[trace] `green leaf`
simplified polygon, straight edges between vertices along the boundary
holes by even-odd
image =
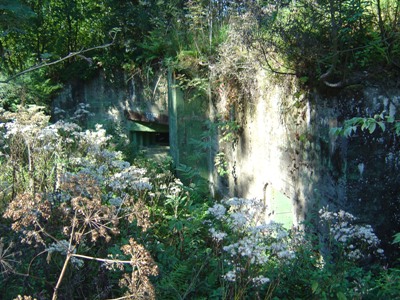
[[[50,59],[52,56],[52,54],[50,53],[43,53],[40,55],[42,59]]]
[[[309,81],[309,77],[305,76],[301,77],[299,78],[301,79],[299,79],[302,84],[304,84],[308,82]]]
[[[400,123],[396,123],[395,125],[395,129],[396,135],[400,135]]]
[[[400,231],[398,234],[397,232],[394,236],[393,244],[400,243]]]
[[[394,117],[390,116],[388,116],[387,115],[386,120],[388,123],[393,123],[394,121]]]
[[[348,127],[344,129],[343,135],[346,137],[347,137],[351,136],[352,130],[353,132],[353,127]]]
[[[179,231],[182,230],[184,225],[182,221],[177,221],[174,226],[175,229]]]
[[[376,127],[376,123],[371,123],[368,127],[369,133],[371,134],[375,131]]]
[[[363,124],[362,122],[361,130],[366,130],[364,129],[368,128],[370,123],[366,120],[364,120]]]
[[[334,127],[330,129],[330,134],[333,135],[340,135],[340,134],[342,130],[343,129],[338,127]]]
[[[386,128],[384,122],[380,121],[382,122],[377,122],[378,126],[379,125],[383,132],[384,132]]]
[[[336,295],[338,300],[346,300],[347,299],[344,293],[340,292],[337,292]]]
[[[315,293],[316,293],[317,289],[318,291],[319,286],[318,282],[312,282],[312,292]]]

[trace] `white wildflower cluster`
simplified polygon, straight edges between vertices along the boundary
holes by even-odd
[[[116,169],[117,170],[122,171],[130,167],[130,163],[126,161],[123,160],[122,152],[118,151],[111,151],[103,150],[101,153],[102,160],[103,159],[110,161],[110,163],[111,167]]]
[[[118,206],[122,203],[126,193],[137,192],[152,189],[152,185],[146,176],[146,170],[130,165],[129,162],[123,160],[123,154],[119,151],[112,151],[107,149],[111,136],[107,135],[106,130],[98,123],[93,130],[87,130],[83,131],[81,127],[74,123],[59,121],[53,124],[48,124],[49,118],[43,114],[27,111],[22,117],[18,115],[7,117],[10,121],[3,124],[3,139],[12,139],[20,136],[26,145],[29,145],[35,162],[44,161],[46,165],[51,166],[50,159],[57,166],[57,180],[66,182],[78,175],[85,175],[93,179],[106,190],[114,192],[112,197],[106,197],[113,205]],[[60,191],[54,197],[59,198],[68,199],[67,191]],[[170,187],[171,193],[177,193],[180,189],[179,184],[175,183]],[[81,113],[86,113],[87,106],[80,105]]]
[[[228,281],[231,282],[235,282],[236,280],[236,272],[234,271],[228,271],[224,276],[223,274],[223,278]]]
[[[327,224],[329,228],[329,233],[331,237],[343,247],[344,252],[348,259],[355,261],[361,260],[374,253],[377,257],[383,256],[384,251],[379,248],[380,241],[374,232],[373,228],[369,225],[355,224],[358,219],[351,214],[342,210],[338,212],[330,212],[328,207],[323,207],[319,212],[321,222]]]
[[[49,117],[44,114],[40,107],[30,107],[22,109],[17,113],[6,112],[1,116],[10,121],[2,124],[1,129],[1,135],[0,140],[5,143],[5,146],[20,150],[23,143],[28,149],[29,160],[38,155],[47,156],[51,155],[55,152],[59,152],[62,148],[59,142],[60,138],[58,129],[52,125],[48,125]],[[5,151],[4,156],[9,151]]]
[[[244,228],[248,223],[252,219],[249,219],[247,215],[241,212],[233,212],[230,214],[230,218],[228,220],[232,228]]]
[[[46,155],[55,157],[62,158],[67,149],[64,147],[68,144],[72,144],[78,139],[77,136],[81,128],[75,124],[61,121],[54,124],[48,124],[49,118],[38,107],[34,108],[23,109],[17,113],[8,113],[5,117],[10,120],[2,126],[4,130],[3,137],[5,140],[9,140],[7,144],[16,147],[13,141],[20,140],[29,147],[31,155],[42,156]],[[45,160],[49,160],[48,156]]]
[[[168,200],[167,202],[177,208],[181,203],[187,199],[188,193],[180,179],[176,178],[171,174],[167,172],[168,173],[158,176],[154,179],[156,188],[153,195],[152,193],[150,196],[155,197],[155,196],[160,197],[161,195],[165,196]]]
[[[234,215],[231,221],[233,226],[253,227],[257,224],[265,223],[264,218],[266,210],[266,206],[264,202],[260,199],[249,199],[233,197],[225,201],[225,205],[229,206],[230,215]]]
[[[55,107],[53,111],[53,114],[59,116],[63,115],[67,112],[66,111],[58,107]]]
[[[174,181],[173,181],[168,184],[167,193],[169,195],[175,196],[179,196],[183,190],[183,183],[179,180],[181,179],[175,178]]]
[[[147,176],[151,178],[152,189],[147,192],[147,194],[150,198],[152,202],[157,201],[164,198],[164,204],[174,209],[174,214],[178,214],[178,212],[182,206],[190,200],[190,192],[187,186],[182,183],[180,179],[176,178],[171,171],[164,169],[162,173],[155,173],[153,168],[153,170],[148,170]],[[164,168],[161,164],[160,167]]]
[[[213,239],[217,241],[218,242],[222,241],[227,235],[227,233],[220,231],[213,229],[215,228],[210,228],[209,231]]]
[[[70,245],[68,241],[64,240],[60,240],[51,244],[46,250],[48,253],[48,261],[50,258],[52,253],[57,252],[61,254],[62,255],[67,255],[67,254],[70,250]],[[77,268],[82,268],[84,264],[83,260],[79,259],[75,257],[71,257],[71,263]],[[72,252],[72,253],[76,253],[76,248],[74,248]]]
[[[121,200],[128,194],[134,194],[138,192],[147,191],[151,190],[153,187],[148,177],[145,177],[146,173],[145,169],[130,165],[128,162],[116,159],[118,155],[110,155],[107,157],[111,160],[98,160],[99,156],[96,157],[89,154],[87,157],[79,157],[71,158],[70,160],[76,168],[81,168],[77,173],[64,172],[63,181],[67,181],[72,178],[77,174],[86,175],[95,180],[101,186],[107,190],[110,191],[106,197],[111,205],[115,206],[119,206],[125,201]]]
[[[37,132],[38,128],[33,124],[22,124],[20,123],[16,120],[12,120],[12,121],[5,124],[6,133],[4,134],[5,138],[9,138],[16,135],[20,134],[24,135],[25,134],[29,134],[33,132]]]
[[[282,224],[272,221],[268,223],[262,224],[256,226],[252,228],[254,235],[260,235],[264,237],[269,237],[269,243],[267,248],[274,256],[280,259],[286,260],[290,260],[295,258],[295,253],[290,246],[291,237],[289,236],[289,232],[284,228]]]
[[[60,120],[55,123],[51,125],[48,126],[55,129],[56,129],[64,135],[70,133],[76,133],[81,131],[82,130],[80,126],[75,123],[70,122],[66,122],[62,120]]]
[[[90,105],[90,104],[83,103],[79,103],[72,117],[71,116],[71,120],[76,121],[83,120],[87,118],[89,116],[93,116],[94,114],[89,111]]]
[[[106,150],[110,138],[101,126],[96,126],[95,130],[82,131],[80,127],[72,123],[59,122],[48,126],[48,118],[35,117],[29,113],[23,114],[16,113],[14,118],[0,116],[2,120],[11,120],[0,127],[0,146],[9,145],[8,150],[1,147],[5,154],[13,155],[13,160],[2,159],[1,167],[5,175],[0,178],[0,185],[8,187],[7,183],[3,183],[3,178],[11,178],[14,164],[18,166],[18,179],[13,182],[15,189],[7,188],[11,192],[17,191],[17,195],[9,204],[4,217],[13,219],[12,229],[21,233],[22,241],[30,244],[34,241],[47,246],[48,261],[57,256],[66,256],[75,268],[82,268],[84,263],[80,258],[85,257],[77,254],[77,250],[85,251],[85,242],[94,243],[103,237],[107,243],[112,240],[112,235],[119,234],[120,218],[124,218],[131,223],[136,220],[138,226],[144,231],[150,227],[149,212],[145,202],[145,197],[135,197],[138,193],[152,188],[146,170],[131,165],[123,160],[121,153]],[[147,275],[157,275],[157,268],[144,248],[131,238],[129,245],[124,245],[120,250],[133,258],[123,263],[147,267],[139,280],[133,279],[132,287],[137,282],[149,282]],[[69,236],[69,240],[61,240],[48,245],[44,238],[42,221],[52,230],[48,235],[53,236],[59,233]],[[121,261],[105,260],[105,267],[121,267]],[[173,191],[178,193],[181,189],[178,183],[174,183]],[[138,267],[132,266],[134,277]],[[62,218],[51,218],[54,213]],[[127,281],[131,278],[124,274]],[[1,194],[7,200],[7,195]],[[6,187],[1,192],[6,192]]]
[[[39,131],[37,137],[37,138],[42,141],[46,141],[51,140],[49,141],[57,140],[60,136],[57,129],[52,126],[48,126]]]
[[[60,254],[65,255],[68,253],[69,246],[69,242],[65,240],[60,240],[60,241],[52,243],[46,250],[47,250],[47,252],[51,253],[55,252],[59,252]]]
[[[111,151],[100,149],[91,148],[89,149],[82,149],[80,152],[82,156],[74,156],[69,159],[71,166],[76,168],[81,169],[81,173],[93,175],[91,176],[96,179],[100,182],[105,181],[107,177],[114,173],[123,171],[131,166],[130,165],[129,162],[122,160],[122,153],[115,151]]]
[[[226,200],[221,204],[216,204],[212,207],[208,209],[209,213],[219,220],[223,219],[230,224],[231,227],[237,228],[248,228],[252,224],[257,223],[265,209],[265,206],[261,200],[240,198],[235,197]],[[227,211],[226,207],[230,208],[229,209],[229,213],[227,216],[225,215]]]
[[[270,282],[270,279],[262,276],[257,276],[252,279],[254,285],[257,286],[261,286],[265,284]]]
[[[220,204],[215,204],[214,206],[208,209],[208,212],[213,215],[216,219],[220,220],[225,217],[226,209],[224,205]]]
[[[83,132],[79,132],[78,134],[80,142],[81,147],[85,145],[88,150],[89,151],[99,151],[105,147],[111,138],[112,137],[106,134],[106,130],[102,128],[102,125],[98,124],[95,125],[95,130],[87,130]]]
[[[123,192],[150,190],[152,189],[149,179],[145,177],[146,171],[145,169],[132,166],[128,162],[123,160],[122,152],[118,151],[111,151],[106,149],[107,144],[111,137],[107,135],[101,125],[96,125],[95,130],[77,131],[81,127],[71,125],[71,123],[64,123],[69,133],[69,137],[73,137],[76,147],[75,156],[69,157],[69,165],[75,169],[79,169],[78,174],[88,175],[99,183],[115,192],[121,197]],[[72,176],[76,173],[65,172],[66,179],[68,174]],[[58,129],[62,123],[55,123]],[[120,200],[110,200],[115,204]]]
[[[149,178],[144,177],[146,170],[141,168],[138,168],[134,166],[129,166],[120,172],[113,174],[110,178],[108,185],[113,191],[125,191],[127,190],[132,191],[136,191],[151,190],[152,186],[149,181]]]
[[[253,265],[258,265],[263,266],[268,260],[267,252],[267,248],[262,242],[262,240],[255,236],[246,236],[236,241],[238,242],[223,247],[223,250],[229,254],[233,258],[238,258],[236,257],[244,258],[248,261]]]
[[[256,199],[244,199],[235,197],[219,203],[208,209],[208,213],[214,218],[213,226],[209,230],[213,240],[222,245],[222,251],[229,256],[224,262],[229,266],[229,271],[222,277],[229,282],[235,282],[242,278],[250,282],[255,286],[267,284],[270,280],[262,275],[262,269],[269,260],[273,258],[289,261],[295,257],[294,253],[289,246],[289,235],[286,229],[279,223],[262,221],[264,212],[266,211],[264,203],[260,200]],[[227,228],[230,233],[219,230],[214,227],[218,224],[223,228]]]

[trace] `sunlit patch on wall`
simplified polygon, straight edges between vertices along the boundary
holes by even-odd
[[[278,190],[274,188],[271,184],[267,184],[264,188],[264,197],[267,207],[267,212],[266,217],[268,220],[272,220],[276,222],[282,223],[284,227],[288,229],[292,227],[294,223],[293,209],[292,200]]]

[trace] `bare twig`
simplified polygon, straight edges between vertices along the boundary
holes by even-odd
[[[133,295],[125,295],[127,296],[118,297],[120,298],[116,298],[106,299],[109,300],[118,300],[129,299],[133,299],[131,298],[135,296]]]
[[[63,267],[53,292],[52,300],[57,300],[58,294],[58,290],[60,286],[65,273],[67,267],[70,260],[72,256],[73,250],[72,243],[75,229],[76,223],[77,210],[75,213],[73,220],[72,226],[72,230],[70,235],[70,239],[66,255],[66,259],[65,259]]]
[[[71,254],[72,253],[68,252],[65,260],[64,263],[63,267],[56,285],[54,289],[54,294],[53,292],[52,300],[56,300],[58,296],[58,292],[59,286],[60,286],[64,275],[68,264],[71,257]]]
[[[71,256],[85,259],[98,261],[108,263],[116,263],[127,264],[131,264],[132,262],[132,261],[112,259],[106,259],[93,257],[79,254],[72,253]]]

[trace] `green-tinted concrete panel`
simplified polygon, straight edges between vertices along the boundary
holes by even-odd
[[[282,223],[284,227],[288,229],[293,226],[293,210],[292,212],[293,207],[291,199],[286,196],[282,193],[272,187],[267,188],[266,198],[269,212],[272,212],[271,219],[279,223]]]
[[[199,91],[192,91],[189,89],[182,89],[179,85],[172,71],[168,72],[169,98],[169,104],[168,108],[169,114],[169,134],[170,154],[173,159],[176,166],[182,165],[189,166],[196,170],[204,179],[208,179],[209,169],[209,163],[208,159],[211,150],[208,141],[211,137],[207,136],[207,132],[206,123],[208,119],[208,98],[204,95],[199,95]]]
[[[167,133],[169,130],[167,125],[148,123],[136,121],[135,122],[131,122],[130,127],[129,126],[130,131],[143,132],[154,132]]]

